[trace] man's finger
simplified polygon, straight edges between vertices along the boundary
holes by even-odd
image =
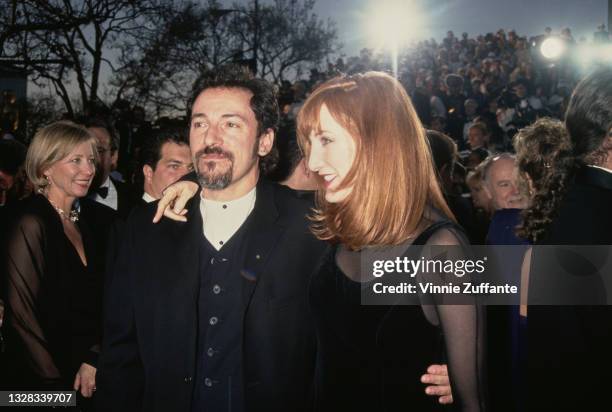
[[[73,389],[76,391],[78,391],[81,385],[81,380],[80,375],[78,372],[75,377],[74,383],[73,385]]]
[[[448,377],[448,376],[432,374],[426,374],[421,377],[421,382],[436,385],[449,385],[450,383]]]
[[[84,384],[81,390],[81,393],[83,397],[90,398],[92,396],[92,392],[91,389],[85,387],[85,385]]]
[[[450,386],[427,386],[425,390],[426,394],[436,396],[446,396],[451,395],[451,390]]]
[[[89,377],[85,383],[85,379],[82,386],[82,390],[81,392],[84,397],[91,397],[93,394],[93,389],[95,386],[95,379],[91,377]]]
[[[453,399],[452,395],[446,395],[438,398],[439,403],[442,404],[451,404],[453,403]]]
[[[428,367],[427,371],[429,374],[440,375],[444,375],[448,376],[448,372],[447,365],[441,365],[433,364]]]

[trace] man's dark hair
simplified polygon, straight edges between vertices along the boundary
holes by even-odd
[[[157,164],[161,158],[163,146],[167,143],[174,143],[178,145],[189,145],[189,141],[187,137],[187,131],[185,128],[171,127],[166,127],[155,132],[152,140],[143,147],[140,154],[140,168],[148,164],[155,171]]]
[[[77,120],[77,123],[81,124],[87,128],[101,128],[106,129],[110,136],[111,137],[110,146],[111,151],[116,151],[119,147],[119,136],[117,132],[110,121],[102,116],[95,115],[88,117],[84,117]]]
[[[452,168],[457,158],[457,148],[455,142],[448,136],[438,131],[426,129],[426,134],[429,144],[434,164],[438,172],[446,165],[451,168],[451,174],[452,172]]]
[[[248,68],[234,64],[226,64],[218,67],[203,74],[194,84],[194,92],[191,97],[189,106],[191,110],[196,99],[204,91],[211,88],[238,88],[250,91],[253,95],[250,101],[251,106],[258,124],[257,135],[258,139],[268,128],[277,131],[280,116],[277,98],[273,85],[262,79],[255,78]],[[268,175],[275,169],[278,158],[278,152],[275,141],[272,149],[267,155],[261,158],[259,164],[263,174]]]
[[[446,76],[444,81],[448,88],[459,88],[463,87],[464,81],[462,77],[456,74],[452,73]]]
[[[565,118],[566,127],[573,145],[573,154],[579,163],[599,163],[605,160],[607,150],[602,149],[602,144],[609,135],[612,128],[612,68],[599,68],[581,81],[574,90],[569,103]]]
[[[271,180],[278,182],[282,182],[286,180],[292,175],[300,161],[302,160],[303,154],[297,141],[296,128],[295,122],[291,121],[287,121],[279,127],[276,140],[276,146],[278,150],[278,163],[273,171],[267,177]]]
[[[247,68],[234,64],[229,64],[218,67],[203,74],[194,84],[194,92],[190,101],[189,107],[192,107],[195,101],[200,94],[206,90],[212,88],[238,88],[250,91],[253,95],[250,102],[258,124],[258,137],[262,135],[267,129],[277,130],[279,119],[279,111],[277,99],[273,85],[264,80],[256,78],[253,75]]]

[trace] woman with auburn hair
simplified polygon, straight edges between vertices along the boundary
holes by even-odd
[[[298,117],[298,138],[308,160],[309,168],[320,175],[325,184],[317,194],[317,205],[313,218],[313,231],[319,239],[330,241],[336,245],[312,280],[309,294],[319,342],[318,373],[315,385],[316,409],[322,411],[347,409],[347,404],[354,410],[436,410],[439,406],[422,392],[416,382],[421,371],[433,362],[448,361],[454,401],[459,410],[479,411],[484,409],[481,386],[483,364],[481,313],[475,305],[427,305],[423,302],[438,302],[435,296],[423,296],[419,305],[362,306],[363,290],[373,284],[372,274],[362,264],[384,256],[425,257],[423,245],[467,245],[464,234],[456,224],[438,185],[424,130],[403,87],[391,76],[376,71],[347,77],[334,78],[317,88],[305,102]]]
[[[437,181],[424,130],[403,88],[391,77],[383,73],[371,72],[346,78],[336,78],[318,87],[305,103],[298,116],[298,140],[308,159],[309,168],[320,175],[325,182],[323,190],[319,192],[318,210],[314,218],[313,232],[321,239],[339,241],[350,249],[357,250],[369,245],[395,245],[405,241],[409,234],[415,233],[428,203],[450,219],[454,218],[443,197]],[[333,133],[340,136],[337,143],[332,137]],[[333,130],[327,131],[325,125]]]
[[[420,384],[422,372],[433,363],[448,363],[454,405],[460,411],[483,411],[485,407],[483,381],[484,340],[482,311],[471,299],[468,304],[442,305],[440,296],[417,293],[410,304],[399,304],[393,295],[382,305],[362,304],[363,292],[375,283],[372,271],[362,263],[382,258],[408,257],[412,259],[428,258],[425,246],[463,247],[468,243],[461,229],[457,226],[438,185],[424,130],[405,91],[398,81],[383,72],[369,72],[348,77],[337,77],[321,85],[306,100],[298,116],[298,140],[305,154],[309,169],[320,177],[321,182],[312,219],[312,230],[317,238],[332,243],[333,247],[311,279],[308,297],[317,333],[317,360],[314,387],[314,410],[319,411],[433,411],[442,408],[436,399],[425,395]],[[181,210],[188,196],[194,196],[196,189],[191,181],[172,185],[158,205],[156,220],[163,214],[175,220],[182,220]],[[166,206],[175,200],[174,210]]]
[[[10,355],[11,370],[9,384],[11,388],[23,390],[78,390],[85,397],[91,397],[95,390],[96,364],[101,336],[101,319],[104,260],[104,245],[99,245],[93,233],[94,228],[81,213],[75,201],[86,196],[94,175],[97,155],[94,137],[83,127],[68,121],[59,121],[46,126],[37,132],[27,151],[25,166],[28,177],[38,193],[23,202],[8,234],[3,271],[7,274],[6,299],[7,308],[6,321],[10,334],[7,338],[7,351]],[[106,208],[88,204],[86,209],[94,213],[95,207]],[[88,200],[81,199],[81,208]]]

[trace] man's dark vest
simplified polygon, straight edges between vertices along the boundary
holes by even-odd
[[[240,412],[244,410],[244,401],[242,371],[242,331],[243,313],[241,313],[242,293],[241,271],[245,253],[243,246],[249,224],[250,217],[218,252],[203,235],[201,240],[200,287],[198,302],[198,346],[195,384],[194,388],[192,412],[215,411]]]

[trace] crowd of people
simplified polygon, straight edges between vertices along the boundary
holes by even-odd
[[[531,50],[550,33],[530,40],[502,31],[484,36],[456,38],[451,31],[441,43],[423,42],[414,51],[399,80],[359,62],[339,62],[325,74],[313,73],[311,81],[274,87],[237,66],[216,67],[196,81],[186,124],[167,123],[153,129],[140,109],[111,111],[53,123],[40,129],[27,147],[11,138],[0,141],[2,264],[0,385],[15,390],[77,390],[81,410],[113,410],[317,410],[436,410],[446,402],[463,411],[581,410],[599,407],[607,382],[584,379],[612,365],[608,349],[612,339],[609,311],[601,306],[544,307],[528,304],[541,288],[552,257],[537,245],[609,245],[612,239],[612,69],[604,65],[582,79],[567,60],[550,65]],[[525,254],[507,262],[525,297],[518,306],[483,307],[477,297],[464,305],[444,305],[426,294],[418,305],[362,306],[361,293],[373,280],[362,265],[389,252],[418,259],[426,257],[426,246],[468,247],[472,245],[518,245]],[[586,297],[601,297],[601,290],[585,289]],[[560,34],[571,45],[571,31]]]

